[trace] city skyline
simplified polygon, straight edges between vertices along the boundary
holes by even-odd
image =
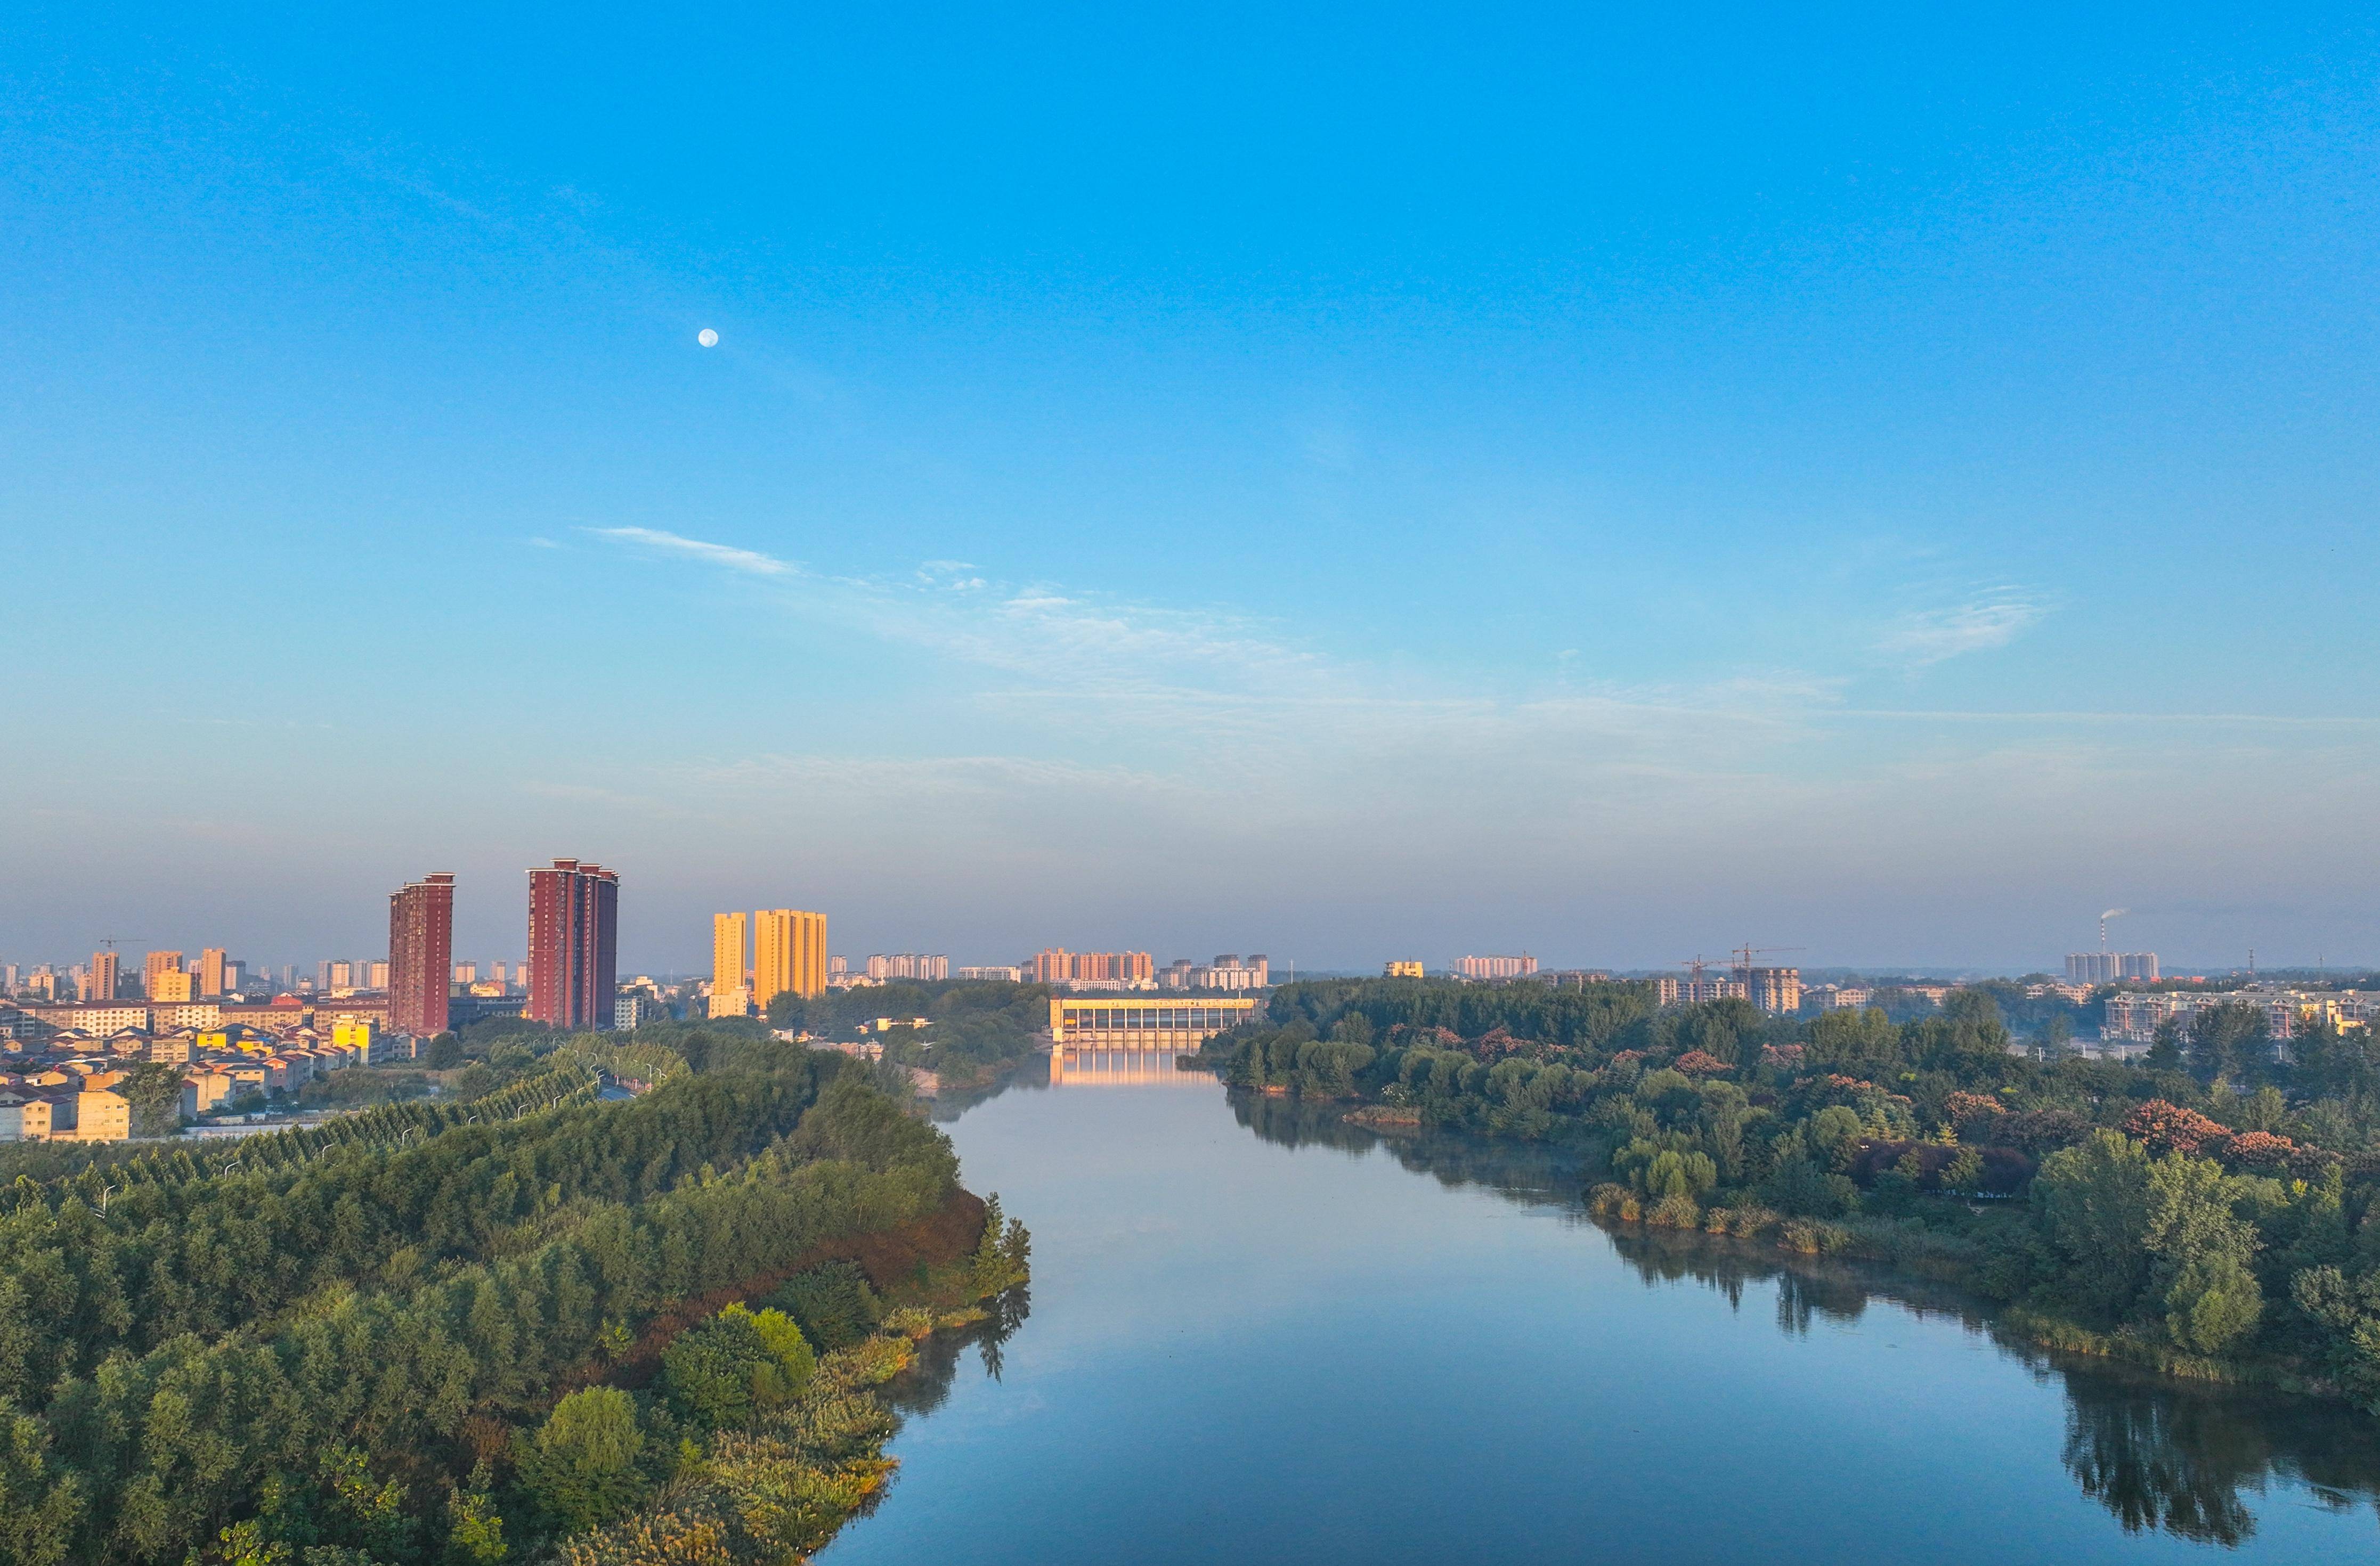
[[[458,873],[457,948],[516,950],[511,902],[469,893],[590,845],[635,884],[623,960],[694,970],[708,913],[799,894],[869,944],[1012,958],[1005,931],[1205,952],[1220,929],[1314,967],[1366,968],[1391,951],[1537,950],[1551,963],[1667,965],[1718,939],[1784,941],[1842,965],[2053,966],[2104,905],[2177,965],[2380,960],[2379,851],[2355,830],[2380,795],[2369,499],[2380,479],[2375,41],[2343,13],[1867,22],[1742,10],[1709,18],[1502,13],[1376,29],[1295,10],[1259,45],[1140,16],[1061,37],[972,18],[802,18],[726,58],[691,24],[660,23],[626,113],[611,77],[550,71],[551,18],[494,13],[396,38],[349,18],[296,30],[200,14],[56,14],[0,42],[0,71],[41,90],[0,126],[0,154],[42,176],[0,187],[0,395],[11,409],[0,524],[15,599],[10,671],[21,693],[141,694],[138,722],[76,719],[0,779],[0,953],[55,960],[116,936],[265,954],[366,947],[385,893],[434,863]]]

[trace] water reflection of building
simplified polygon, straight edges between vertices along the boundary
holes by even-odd
[[[1052,1086],[1180,1086],[1214,1087],[1219,1080],[1210,1073],[1179,1068],[1177,1051],[1170,1049],[1099,1049],[1060,1046],[1050,1050],[1050,1081]]]
[[[1193,1051],[1207,1038],[1254,1018],[1260,1002],[1253,997],[1218,997],[1161,1001],[1152,997],[1099,998],[1068,995],[1050,998],[1050,1026],[1052,1041],[1058,1045]]]

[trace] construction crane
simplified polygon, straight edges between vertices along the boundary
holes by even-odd
[[[1755,948],[1747,943],[1731,950],[1730,954],[1737,959],[1734,965],[1739,975],[1747,977],[1753,965],[1752,958],[1755,955],[1785,952],[1795,952],[1806,950],[1801,947],[1775,947]]]

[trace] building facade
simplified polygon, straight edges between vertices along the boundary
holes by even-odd
[[[220,999],[230,988],[227,972],[228,964],[226,948],[208,948],[201,951],[198,970],[199,994],[201,999]]]
[[[2155,981],[2159,977],[2158,958],[2155,953],[2085,952],[2070,953],[2066,957],[2066,972],[2069,982],[2091,986],[2131,980]]]
[[[827,919],[824,913],[783,908],[757,911],[754,917],[753,1002],[763,1010],[777,995],[790,992],[806,1000],[823,994],[828,976]]]
[[[152,951],[145,954],[143,965],[143,995],[149,998],[157,998],[157,985],[162,975],[177,974],[183,972],[183,953],[178,951]],[[190,998],[186,994],[176,998],[184,1000]]]
[[[905,953],[895,954],[873,953],[865,960],[864,970],[868,976],[878,980],[901,979],[929,981],[947,979],[950,976],[950,964],[947,955]]]
[[[388,998],[390,1026],[398,1033],[429,1037],[447,1030],[450,1021],[448,976],[451,961],[455,874],[440,871],[403,887],[390,897]]]
[[[714,914],[712,971],[707,1011],[710,1017],[740,1017],[748,1014],[753,1006],[749,983],[747,917],[740,911]]]
[[[1053,1046],[1061,1048],[1111,1048],[1160,1050],[1190,1050],[1214,1035],[1250,1020],[1262,1002],[1252,997],[1217,996],[1194,1001],[1149,998],[1102,998],[1053,996],[1050,1002],[1050,1027]]]
[[[1796,967],[1755,967],[1738,969],[1738,976],[1745,999],[1765,1014],[1791,1016],[1801,1009],[1803,989]]]
[[[1416,959],[1391,959],[1384,965],[1384,977],[1391,978],[1421,978],[1425,977],[1425,966],[1423,961]]]
[[[530,980],[524,1017],[563,1029],[610,1029],[616,980],[618,874],[595,864],[557,857],[549,868],[531,868],[528,931]]]
[[[1034,982],[1130,986],[1152,984],[1155,967],[1150,953],[1141,952],[1075,953],[1062,949],[1046,949],[1035,955],[1030,965]]]
[[[1466,955],[1458,960],[1457,970],[1461,977],[1469,979],[1500,979],[1532,976],[1537,972],[1538,963],[1533,955]]]

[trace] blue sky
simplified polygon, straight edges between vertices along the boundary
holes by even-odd
[[[2380,466],[2380,42],[2359,9],[1269,7],[1135,18],[1111,9],[714,8],[686,18],[560,9],[30,7],[0,41],[0,519],[11,591],[0,640],[18,722],[0,784],[0,958],[69,959],[108,935],[291,961],[381,950],[387,890],[433,868],[461,872],[460,947],[517,955],[528,865],[564,853],[619,866],[631,965],[698,963],[714,905],[825,907],[838,951],[926,949],[994,962],[1048,942],[1341,965],[1525,948],[1558,962],[1657,965],[1741,941],[1803,948],[1804,963],[2052,965],[2109,904],[2172,964],[2377,960],[2373,494]]]

